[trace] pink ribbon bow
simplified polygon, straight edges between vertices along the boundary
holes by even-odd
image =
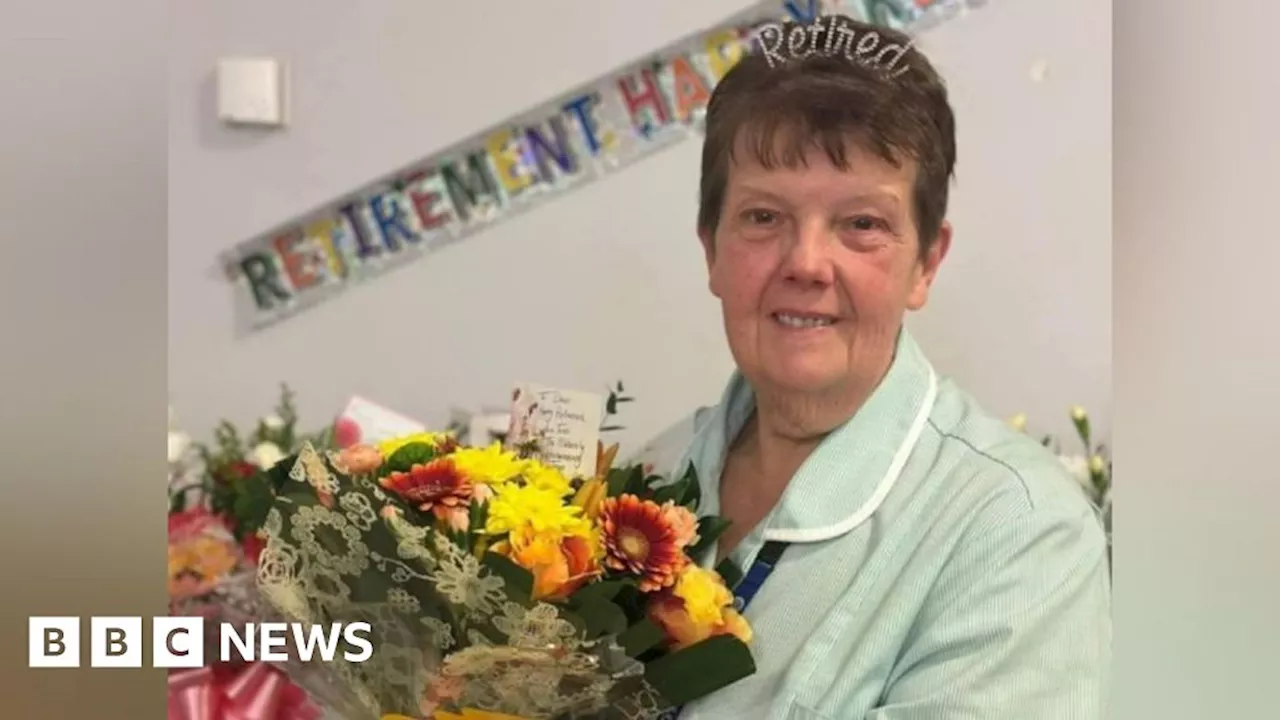
[[[240,667],[223,666],[174,671],[170,674],[168,682],[168,716],[170,720],[317,720],[321,713],[301,688],[291,682],[285,674],[277,668],[261,663],[253,663]]]

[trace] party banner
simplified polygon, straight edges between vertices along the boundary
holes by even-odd
[[[235,247],[221,259],[236,290],[237,316],[241,328],[256,329],[278,321],[390,269],[404,265],[548,199],[606,175],[700,132],[705,106],[716,83],[751,47],[756,28],[787,18],[813,23],[820,14],[839,13],[915,34],[983,2],[975,0],[767,0],[629,66],[366,185],[295,220]]]

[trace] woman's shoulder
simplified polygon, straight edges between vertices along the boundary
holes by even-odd
[[[953,558],[935,568],[969,587],[1003,583],[1034,588],[1069,577],[1085,578],[1079,582],[1093,582],[1095,576],[1105,577],[1107,541],[1098,510],[1062,462],[1047,448],[988,413],[969,396],[948,383],[940,384],[937,402],[912,463],[916,463],[915,484],[897,498],[898,513],[911,513],[919,525],[928,529],[928,542],[943,544],[922,555]],[[1003,568],[1002,575],[991,575],[995,568]]]
[[[939,471],[937,480],[955,492],[1002,514],[1049,517],[1087,517],[1093,510],[1086,493],[1059,458],[1040,443],[984,410],[976,400],[948,380],[939,386],[938,399],[927,426],[933,440],[933,461]]]

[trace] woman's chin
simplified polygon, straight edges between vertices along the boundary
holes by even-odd
[[[779,364],[767,373],[770,383],[780,389],[800,393],[820,392],[837,384],[844,378],[840,369],[834,368],[828,363],[805,361],[797,362],[793,361]]]

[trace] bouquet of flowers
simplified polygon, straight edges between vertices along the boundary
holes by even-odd
[[[193,443],[187,434],[169,427],[168,585],[170,614],[203,616],[210,631],[223,622],[239,624],[261,621],[271,609],[262,603],[255,584],[256,564],[262,545],[256,533],[255,518],[267,514],[271,500],[266,472],[281,456],[276,441],[289,448],[296,416],[287,388],[277,415],[262,421],[254,435],[253,453],[244,448],[234,427],[225,422],[218,430],[219,451]],[[260,663],[218,663],[208,656],[203,668],[177,671],[170,674],[169,717],[184,720],[210,720],[223,717],[253,717],[265,720],[313,720],[320,711],[280,668]],[[204,641],[208,653],[219,644],[215,633]],[[275,458],[270,453],[271,445],[277,448]]]
[[[416,718],[610,718],[648,720],[755,672],[748,644],[752,635],[721,576],[695,563],[728,524],[718,517],[697,517],[700,489],[692,470],[674,483],[639,466],[615,466],[617,447],[595,443],[595,472],[575,478],[539,455],[537,444],[462,446],[448,433],[420,433],[326,452],[309,444],[271,471],[274,499],[263,526],[267,544],[259,565],[258,587],[274,608],[292,621],[314,623],[368,622],[375,651],[364,663],[336,659],[311,673],[306,666],[294,677],[324,705],[350,720],[395,714]]]
[[[287,385],[281,387],[281,396],[273,412],[260,419],[252,431],[244,433],[225,420],[215,429],[213,445],[187,442],[198,459],[199,471],[194,482],[187,480],[182,494],[175,494],[171,483],[170,512],[181,511],[193,505],[205,509],[222,520],[247,554],[255,560],[262,547],[257,534],[273,501],[273,493],[268,471],[288,455],[297,453],[306,442],[326,449],[332,445],[332,427],[313,435],[303,435],[297,428],[299,418],[294,402],[294,394]],[[172,454],[175,442],[171,431],[170,446]]]

